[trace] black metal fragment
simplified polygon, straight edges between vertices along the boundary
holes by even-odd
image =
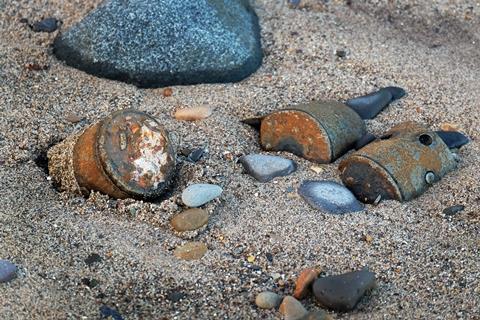
[[[362,119],[372,119],[382,111],[389,103],[402,97],[407,93],[402,88],[396,87],[386,87],[374,92],[367,95],[347,100],[346,103],[352,109],[359,114]]]
[[[465,145],[470,142],[470,139],[466,136],[459,132],[455,131],[436,131],[437,134],[450,149],[457,148],[459,148]]]

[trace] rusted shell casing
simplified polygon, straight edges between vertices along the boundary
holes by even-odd
[[[287,151],[317,163],[328,163],[332,162],[349,150],[355,142],[363,136],[366,132],[365,124],[356,112],[343,103],[335,101],[319,101],[306,104],[298,105],[287,109],[274,112],[266,116],[262,120],[260,130],[260,140],[262,147],[266,150]]]
[[[114,113],[106,119],[87,128],[75,144],[73,152],[73,164],[74,174],[81,191],[86,194],[93,190],[118,198],[134,197],[139,198],[152,198],[160,196],[166,189],[175,172],[175,161],[174,150],[167,131],[158,123],[156,119],[142,112],[131,110],[123,110]]]
[[[353,154],[341,162],[339,168],[343,182],[356,196],[360,200],[367,203],[373,203],[380,195],[382,199],[392,199],[400,201],[408,201],[422,194],[430,184],[438,180],[456,167],[456,161],[449,149],[437,134],[414,122],[406,122],[392,128],[381,140],[374,141]]]

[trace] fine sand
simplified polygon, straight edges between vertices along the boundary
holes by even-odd
[[[319,266],[327,276],[367,267],[378,275],[377,289],[363,299],[352,313],[330,313],[337,319],[480,319],[480,241],[479,234],[480,184],[479,108],[480,102],[480,5],[479,1],[433,0],[303,1],[304,8],[291,9],[281,1],[261,0],[254,3],[261,24],[265,56],[262,68],[241,83],[173,87],[173,96],[163,97],[163,89],[140,90],[133,86],[92,76],[64,65],[51,54],[51,45],[56,34],[34,33],[20,19],[35,21],[50,15],[64,20],[63,30],[79,20],[101,0],[0,0],[0,259],[9,259],[19,267],[18,278],[0,286],[0,319],[100,319],[100,307],[106,305],[119,311],[127,319],[280,319],[278,310],[259,310],[254,303],[255,294],[268,289],[284,295],[292,294],[295,277],[303,267]],[[336,216],[313,210],[294,191],[304,179],[339,180],[338,162],[323,166],[319,174],[311,170],[312,163],[284,152],[280,154],[297,162],[299,171],[269,183],[260,183],[244,173],[236,160],[241,155],[260,151],[257,132],[238,120],[290,105],[317,99],[345,100],[388,85],[398,85],[408,90],[408,96],[393,104],[367,125],[370,131],[378,135],[403,120],[416,120],[435,129],[448,122],[472,138],[472,142],[460,150],[460,166],[418,198],[405,204],[387,200],[358,213]],[[167,129],[176,133],[183,148],[208,147],[208,153],[198,164],[185,164],[171,197],[159,204],[130,200],[116,201],[97,194],[87,198],[57,192],[44,169],[47,148],[116,110],[133,107],[158,117]],[[197,232],[175,235],[168,222],[172,215],[182,210],[180,193],[188,183],[217,183],[225,189],[222,196],[205,207],[212,213],[207,227]],[[209,105],[217,108],[210,118],[197,122],[177,122],[171,115],[177,107]],[[173,257],[173,250],[188,239],[206,242],[209,250],[201,260],[188,262]],[[465,211],[448,218],[441,213],[444,208],[457,204],[465,205]],[[92,254],[98,254],[102,260],[88,266],[84,260]],[[319,308],[312,297],[302,301],[308,309]],[[29,70],[28,63],[48,67],[41,71]],[[346,58],[337,57],[335,50],[346,50]],[[183,300],[172,302],[178,293],[185,295]],[[253,263],[246,261],[249,255],[256,257]],[[374,239],[370,242],[364,241],[366,234]],[[74,116],[84,119],[72,124]]]

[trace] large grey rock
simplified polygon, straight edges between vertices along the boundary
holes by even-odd
[[[262,55],[259,26],[257,16],[246,0],[106,0],[79,23],[75,25],[55,40],[54,47],[54,54],[69,65],[98,76],[127,82],[142,87],[153,87],[202,83],[239,81],[252,73],[261,65]]]

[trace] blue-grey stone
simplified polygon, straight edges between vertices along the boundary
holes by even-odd
[[[153,87],[188,84],[239,81],[251,74],[261,65],[262,55],[258,18],[247,0],[106,0],[80,22],[58,37],[54,44],[54,54],[69,65],[98,76],[132,83],[140,87]]]
[[[296,170],[296,165],[294,161],[277,156],[266,155],[258,154],[250,154],[252,155],[247,155],[240,158],[239,161],[243,166],[247,173],[251,175],[256,179],[261,182],[267,182],[278,176],[284,176],[288,175]]]
[[[307,203],[309,203],[313,208],[329,212],[335,214],[342,214],[352,212],[361,211],[364,207],[364,205],[358,201],[352,193],[344,186],[332,181],[311,181],[307,180],[302,183],[298,190],[299,195],[303,197]]]
[[[16,277],[17,267],[12,263],[6,260],[4,260],[0,259],[0,283],[8,282]]]
[[[351,272],[344,274],[324,277],[316,280],[313,285],[313,291],[315,296],[321,305],[337,311],[348,311],[353,309],[365,293],[375,286],[375,274],[365,269],[364,270]]]
[[[211,184],[195,184],[188,187],[183,191],[182,196],[182,200],[184,204],[190,207],[198,207],[220,196],[223,191],[221,187]]]

